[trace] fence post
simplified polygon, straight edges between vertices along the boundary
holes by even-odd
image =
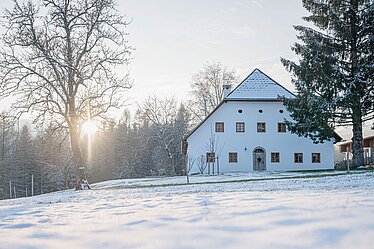
[[[35,195],[34,194],[34,178],[32,173],[31,180],[31,196]]]
[[[350,165],[349,160],[350,160],[349,156],[349,152],[348,149],[346,153],[347,157],[346,155],[347,165],[347,173],[350,173]]]
[[[217,174],[219,175],[220,174],[219,167],[219,158],[217,155]]]
[[[9,181],[9,194],[11,200],[12,198],[12,184],[10,179]]]

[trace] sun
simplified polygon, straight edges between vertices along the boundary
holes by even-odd
[[[96,123],[92,121],[87,121],[83,123],[81,129],[84,134],[86,134],[90,136],[94,134],[96,131],[97,133],[98,127],[97,123]]]

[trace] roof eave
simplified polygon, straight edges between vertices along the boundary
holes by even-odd
[[[205,118],[190,132],[183,138],[183,140],[187,140],[205,121],[224,103],[231,102],[282,102],[282,100],[278,98],[276,99],[252,99],[248,98],[238,99],[229,99],[225,98],[209,115]]]
[[[208,116],[203,119],[196,127],[183,138],[183,140],[187,140],[203,123],[218,109],[223,103],[227,102],[228,101],[224,100],[216,107],[215,108],[212,112],[210,112]]]
[[[224,101],[228,102],[229,101],[234,101],[232,102],[239,101],[256,102],[282,102],[282,100],[278,98],[231,98],[227,99],[227,97]]]
[[[338,133],[334,132],[334,140],[335,138],[334,144],[335,144],[343,140],[343,139]]]

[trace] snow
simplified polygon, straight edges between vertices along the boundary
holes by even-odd
[[[356,174],[330,176],[306,178],[275,179],[281,177],[309,176],[316,173],[281,173],[252,175],[236,174],[226,176],[206,177],[192,176],[191,180],[200,184],[170,186],[171,183],[183,183],[186,178],[182,177],[110,181],[92,185],[93,190],[81,191],[68,190],[39,196],[0,201],[0,248],[176,248],[344,248],[373,248],[374,238],[374,172]],[[221,183],[212,182],[237,179],[242,181]],[[272,180],[260,180],[264,178],[275,178]],[[209,185],[200,183],[210,181]],[[150,187],[156,183],[159,187]]]
[[[293,98],[294,96],[292,93],[276,82],[269,77],[258,69],[255,69],[244,81],[239,84],[237,88],[234,89],[224,100],[277,100],[279,95],[288,98]]]
[[[291,172],[279,171],[277,172],[249,172],[244,174],[239,172],[237,173],[226,173],[223,175],[193,175],[189,177],[191,183],[203,183],[226,182],[252,180],[276,179],[290,177],[306,177],[315,175],[317,173],[300,171],[298,172]],[[178,177],[159,177],[147,178],[129,179],[113,180],[95,184],[96,189],[112,187],[133,187],[154,186],[174,184],[186,184],[186,177],[176,176]],[[344,174],[341,172],[321,171],[323,172],[318,172],[319,175]]]

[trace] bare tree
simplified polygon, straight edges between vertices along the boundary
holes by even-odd
[[[53,191],[70,188],[73,183],[72,180],[72,176],[74,173],[74,167],[72,153],[69,147],[69,142],[67,138],[67,133],[63,130],[57,129],[50,124],[45,130],[39,132],[35,139],[35,145],[37,152],[37,160],[40,170],[40,179],[36,179],[36,181],[40,186],[40,193]]]
[[[205,174],[204,173],[207,167],[206,157],[205,159],[204,155],[201,155],[201,156],[197,158],[196,163],[197,161],[197,166],[199,170],[200,175],[201,174]]]
[[[189,175],[194,166],[195,162],[196,162],[196,158],[192,158],[192,157],[187,156],[185,157],[186,163],[186,176],[187,184],[191,183],[190,182]]]
[[[219,105],[223,98],[223,85],[227,84],[230,85],[236,84],[238,78],[234,70],[228,70],[226,66],[222,65],[222,63],[218,62],[214,63],[205,65],[203,69],[199,72],[193,75],[192,80],[191,86],[192,90],[192,98],[191,102],[192,106],[192,110],[194,115],[195,121],[200,121],[204,119],[215,107]]]
[[[213,131],[213,127],[211,127],[210,136],[208,142],[207,142],[205,147],[209,154],[207,160],[208,174],[215,174],[215,168],[217,162],[217,173],[219,173],[219,156],[220,156],[222,152],[224,147],[224,143],[219,143],[219,139]],[[212,167],[212,173],[211,170],[211,165]]]
[[[123,101],[120,98],[122,93],[131,86],[126,75],[119,77],[116,72],[116,68],[127,63],[130,49],[127,44],[126,35],[124,29],[128,24],[117,10],[114,0],[46,0],[28,1],[23,3],[13,0],[14,6],[12,10],[5,10],[4,23],[6,31],[3,35],[0,53],[0,83],[1,97],[12,96],[17,99],[12,108],[19,116],[26,112],[36,113],[35,122],[42,124],[46,120],[68,130],[70,137],[70,141],[76,172],[76,189],[80,189],[84,179],[84,162],[79,141],[81,124],[86,120],[94,117],[105,118],[107,111],[114,107],[119,107]]]
[[[166,152],[168,159],[169,157],[167,168],[166,170],[168,175],[175,175],[175,169],[173,163],[174,160],[173,155],[172,144],[177,140],[173,131],[175,119],[177,115],[177,101],[173,98],[165,98],[161,99],[156,96],[152,96],[147,99],[139,110],[143,120],[147,120],[149,123],[151,132],[158,140],[160,142],[164,152]]]

